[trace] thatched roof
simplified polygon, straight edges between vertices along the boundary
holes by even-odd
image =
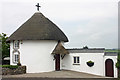
[[[51,21],[42,14],[43,13],[38,12],[36,13],[28,20],[13,33],[8,39],[8,41],[15,40],[55,40],[59,41],[59,40],[61,41],[68,42],[68,39],[64,33]]]
[[[62,46],[61,42],[58,42],[58,43],[52,53],[53,54],[69,54],[69,52]]]

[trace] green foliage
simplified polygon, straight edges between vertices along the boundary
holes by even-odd
[[[2,65],[2,68],[7,68],[14,69],[18,68],[18,65]]]
[[[116,66],[119,70],[120,68],[120,50],[118,50],[118,60],[116,64]]]
[[[0,63],[1,63],[1,59],[2,59],[2,41],[0,36]],[[0,35],[1,36],[1,35]]]
[[[117,72],[119,72],[118,76],[120,79],[120,50],[118,50],[118,60],[116,64],[116,68],[117,67],[119,71]]]
[[[117,61],[116,66],[116,67],[120,69],[120,65]]]
[[[87,62],[89,63],[94,63],[94,62],[90,60],[90,61]]]
[[[10,55],[10,44],[5,41],[8,39],[8,38],[6,34],[2,33],[1,35],[0,33],[0,47],[1,45],[0,50],[1,54],[0,55],[2,54],[2,61],[3,59],[3,58],[11,56]]]
[[[82,48],[84,49],[88,49],[88,47],[86,46],[84,47]]]
[[[118,49],[105,49],[105,52],[118,52]]]

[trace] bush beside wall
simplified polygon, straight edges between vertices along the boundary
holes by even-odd
[[[118,69],[118,77],[120,80],[120,69]]]
[[[2,65],[2,68],[7,68],[12,69],[16,69],[20,66],[16,65]]]

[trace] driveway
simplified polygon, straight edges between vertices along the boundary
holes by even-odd
[[[5,78],[1,80],[119,80],[117,79],[109,78],[111,79],[107,78]]]
[[[61,70],[63,71],[55,71],[51,72],[37,73],[29,73],[17,75],[6,75],[2,77],[4,78],[34,78],[32,77],[39,78],[109,78],[107,77],[99,76],[85,73],[73,71]]]

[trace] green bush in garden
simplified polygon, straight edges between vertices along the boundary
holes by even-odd
[[[2,65],[2,68],[7,68],[14,69],[18,68],[18,65]]]

